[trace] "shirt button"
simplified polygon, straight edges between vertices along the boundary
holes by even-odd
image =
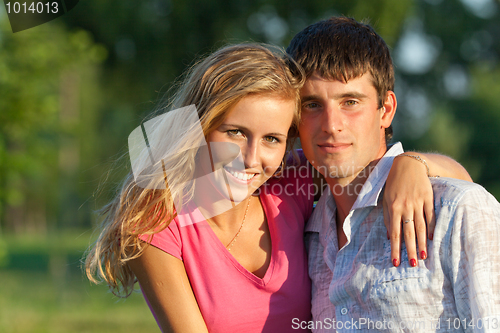
[[[346,309],[345,307],[341,309],[341,313],[342,315],[346,315],[348,311],[347,308]]]

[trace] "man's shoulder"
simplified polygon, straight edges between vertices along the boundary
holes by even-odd
[[[480,206],[489,205],[500,205],[496,199],[485,188],[478,184],[472,182],[451,178],[439,177],[437,178],[431,178],[431,182],[436,202],[440,202],[441,206],[454,206],[466,203],[473,203]]]

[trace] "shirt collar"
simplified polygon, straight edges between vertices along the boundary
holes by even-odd
[[[385,184],[394,159],[398,155],[404,152],[401,142],[397,142],[391,146],[377,164],[365,182],[351,210],[363,207],[376,206],[381,192]]]
[[[351,210],[364,207],[372,206],[376,206],[381,192],[384,186],[393,162],[394,157],[404,152],[401,142],[397,142],[389,147],[387,151],[377,164],[364,184]],[[320,232],[324,221],[332,221],[336,208],[335,202],[329,186],[327,186],[316,206],[316,210],[319,209],[324,210],[319,214],[313,214],[306,226],[306,231]]]

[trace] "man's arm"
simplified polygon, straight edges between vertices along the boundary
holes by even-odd
[[[452,220],[450,246],[451,258],[441,258],[450,265],[456,307],[459,314],[462,327],[468,332],[500,332],[500,205],[495,198],[478,185],[473,190],[469,190],[460,201]]]

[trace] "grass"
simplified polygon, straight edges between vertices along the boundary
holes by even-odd
[[[79,260],[87,247],[89,236],[81,236],[75,233],[63,233],[43,238],[32,236],[11,237],[5,238],[3,248],[7,249],[0,271],[0,332],[11,333],[57,333],[90,332],[94,333],[131,332],[160,332],[141,294],[135,293],[125,300],[117,298],[108,292],[106,285],[92,286],[81,271]]]

